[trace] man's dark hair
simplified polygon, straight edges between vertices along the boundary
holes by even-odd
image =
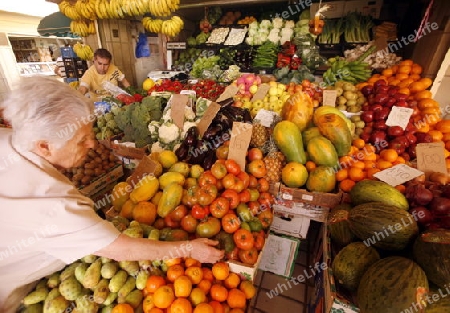
[[[111,62],[112,57],[111,53],[106,49],[100,48],[94,52],[94,58],[98,57],[103,58],[109,59]]]

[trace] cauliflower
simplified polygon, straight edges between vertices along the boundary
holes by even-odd
[[[283,19],[279,17],[272,19],[272,24],[274,28],[282,28],[283,26]]]
[[[179,139],[180,133],[180,129],[175,124],[171,123],[163,123],[159,128],[159,141],[164,144],[168,144],[168,145]]]
[[[193,121],[196,117],[196,115],[194,111],[193,111],[191,107],[186,106],[185,109],[185,115],[184,113],[185,120],[189,121]]]
[[[260,31],[262,29],[270,29],[272,26],[272,24],[270,20],[262,20],[260,24],[259,23],[259,27]]]
[[[287,20],[285,23],[284,27],[287,28],[293,29],[295,26],[295,22],[292,20]]]
[[[170,121],[172,120],[171,115],[171,111],[170,107],[167,107],[164,111],[164,113],[161,119],[164,121]]]
[[[151,153],[157,152],[161,152],[165,150],[166,149],[162,148],[159,142],[156,142],[152,144],[151,149]]]

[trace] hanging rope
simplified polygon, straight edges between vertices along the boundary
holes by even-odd
[[[431,0],[428,6],[420,25],[415,37],[414,42],[417,42],[422,36],[423,30],[424,32],[424,27],[428,22],[431,8],[433,4],[434,0]]]

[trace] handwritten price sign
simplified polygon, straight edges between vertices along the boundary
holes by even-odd
[[[387,183],[392,186],[396,186],[402,184],[415,178],[423,174],[423,172],[416,169],[410,167],[404,164],[399,164],[392,167],[379,172],[373,175],[377,178]]]
[[[413,109],[409,108],[393,106],[389,115],[386,121],[386,125],[389,126],[401,126],[404,131],[408,123],[413,112]]]
[[[444,146],[444,142],[434,142],[432,143],[424,143],[418,144],[416,148],[417,162],[417,168],[425,173],[430,172],[438,172],[442,173],[447,174],[447,169],[445,159]]]

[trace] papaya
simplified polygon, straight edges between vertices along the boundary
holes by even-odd
[[[173,182],[164,188],[163,192],[158,204],[157,208],[157,212],[160,217],[164,217],[174,210],[176,206],[178,206],[181,202],[182,197],[183,193],[183,189],[182,185],[181,185],[176,182]]]
[[[336,114],[332,113],[328,113],[322,115],[317,118],[317,123],[316,125],[319,129],[322,135],[331,141],[334,146],[339,157],[347,155],[350,151],[352,142],[352,137],[351,133],[346,124],[343,118]]]
[[[310,127],[302,131],[302,136],[303,142],[305,149],[306,149],[308,142],[315,137],[321,135],[320,131],[318,127],[314,126],[315,127]]]
[[[302,164],[306,164],[306,156],[303,143],[301,132],[299,128],[292,122],[284,120],[275,125],[273,132],[273,136],[275,143],[279,149],[286,157],[287,162],[297,162]]]
[[[182,173],[176,172],[165,172],[159,177],[159,181],[160,189],[162,189],[162,190],[171,183],[174,182],[178,183],[179,185],[183,185],[185,181],[185,177]]]
[[[158,190],[159,188],[159,183],[158,178],[155,177],[151,175],[146,175],[137,183],[133,190],[130,194],[130,198],[134,203],[138,203],[138,202],[150,200]]]
[[[308,142],[307,146],[307,150],[309,157],[314,163],[318,165],[335,166],[338,162],[338,158],[336,150],[332,142],[323,136],[320,135],[313,138]]]
[[[310,171],[309,176],[306,183],[306,187],[308,191],[315,192],[325,192],[325,193],[333,191],[335,189],[336,181],[335,176],[335,172],[333,168],[329,166],[321,166],[323,165],[317,167]]]
[[[133,189],[133,187],[126,182],[119,182],[119,183],[115,185],[112,191],[112,202],[113,206],[116,211],[120,211],[120,210],[125,202],[129,199],[130,194]]]
[[[307,93],[303,92],[299,92],[292,95],[283,105],[281,114],[283,119],[294,123],[298,127],[300,131],[304,130],[309,124],[313,118],[314,106],[313,102],[311,98]]]
[[[346,117],[344,113],[335,107],[327,106],[322,106],[317,108],[314,112],[313,119],[313,124],[317,126],[319,117],[324,114],[333,113],[339,115],[346,123],[346,124],[352,135],[354,134],[355,129],[354,129],[352,121]]]

